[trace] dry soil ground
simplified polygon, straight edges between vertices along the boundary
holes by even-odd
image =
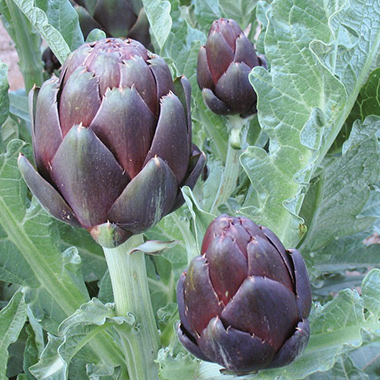
[[[16,90],[24,87],[23,79],[19,70],[17,62],[18,62],[18,56],[14,44],[0,21],[0,60],[4,62],[8,65],[8,78],[10,85],[10,90]]]

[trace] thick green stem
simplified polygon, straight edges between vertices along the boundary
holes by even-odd
[[[238,178],[240,170],[240,165],[239,158],[241,153],[241,149],[236,149],[240,144],[240,134],[242,129],[246,122],[246,120],[236,116],[233,116],[229,118],[228,117],[229,137],[227,154],[225,166],[216,197],[210,211],[211,213],[215,213],[216,209],[227,200],[236,188]]]
[[[43,68],[40,50],[40,43],[36,44],[36,37],[40,42],[40,38],[31,32],[32,26],[30,22],[19,9],[13,0],[5,0],[12,20],[11,21],[13,28],[9,32],[12,38],[15,43],[19,58],[19,67],[24,79],[25,87],[27,94],[34,85],[40,86],[43,82],[43,77],[42,70]]]
[[[158,379],[158,370],[154,360],[156,359],[159,346],[159,338],[150,297],[146,270],[144,253],[140,251],[130,252],[143,242],[142,235],[133,236],[121,245],[115,248],[103,248],[108,266],[113,290],[117,316],[126,316],[129,312],[135,316],[138,329],[138,333],[121,334],[125,341],[124,342],[126,350],[126,359],[130,380],[154,380]]]

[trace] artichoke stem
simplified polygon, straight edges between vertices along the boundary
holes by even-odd
[[[154,361],[156,359],[159,346],[159,338],[150,297],[147,274],[146,270],[144,253],[140,251],[130,252],[135,248],[139,246],[143,241],[142,235],[135,235],[130,238],[124,243],[115,248],[103,248],[108,266],[113,290],[116,312],[117,316],[127,316],[128,313],[132,313],[136,319],[137,333],[133,331],[127,334],[119,334],[126,340],[125,344],[126,350],[126,362],[130,380],[158,380],[158,369]]]
[[[246,122],[246,120],[236,116],[232,116],[227,118],[229,129],[229,137],[225,167],[221,179],[217,194],[210,211],[211,213],[215,212],[218,206],[226,202],[235,189],[236,187],[240,169],[240,165],[239,158],[241,153],[240,144],[241,131]]]

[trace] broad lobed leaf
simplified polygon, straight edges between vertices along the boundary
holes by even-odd
[[[304,218],[309,229],[305,239],[302,243],[300,249],[305,254],[314,252],[330,243],[335,239],[356,233],[366,229],[374,223],[375,216],[359,216],[370,196],[370,186],[376,183],[380,177],[380,154],[379,145],[376,133],[380,126],[380,119],[376,117],[368,117],[364,123],[355,125],[350,138],[344,145],[344,153],[340,158],[331,159],[321,175],[317,177],[306,196],[301,214]],[[335,205],[339,205],[339,213],[336,209]]]
[[[6,377],[8,358],[8,348],[10,344],[16,342],[21,330],[23,327],[26,320],[26,307],[24,295],[20,289],[14,295],[7,306],[0,311],[0,377],[4,379],[8,377]]]
[[[300,238],[299,229],[302,220],[297,217],[307,186],[316,168],[331,145],[347,117],[372,64],[377,57],[380,36],[378,6],[373,10],[374,2],[350,1],[349,5],[343,1],[321,2],[312,2],[301,0],[275,1],[267,14],[268,22],[265,38],[265,53],[270,65],[270,73],[263,68],[255,68],[251,75],[251,80],[259,97],[258,112],[260,124],[270,138],[269,154],[256,147],[251,148],[242,157],[242,164],[246,171],[256,192],[255,196],[248,200],[242,211],[260,223],[272,228],[284,241],[286,246],[297,244]],[[362,30],[367,27],[371,28],[371,33],[363,34]],[[337,58],[337,52],[342,53],[342,58]],[[321,46],[331,47],[322,51]],[[361,17],[364,13],[369,16],[364,19]]]

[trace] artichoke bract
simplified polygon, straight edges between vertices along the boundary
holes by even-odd
[[[249,80],[248,76],[252,69],[257,66],[266,66],[264,60],[257,56],[254,47],[251,42],[244,34],[240,27],[234,20],[221,18],[213,22],[207,40],[206,45],[201,48],[198,55],[197,68],[197,80],[202,93],[205,104],[215,113],[224,115],[239,114],[243,117],[246,117],[256,113],[257,96]]]
[[[308,318],[311,307],[311,292],[307,271],[301,254],[295,249],[286,250],[275,234],[267,228],[257,225],[248,218],[221,215],[210,224],[205,235],[202,246],[202,255],[194,258],[187,269],[180,277],[177,289],[177,297],[180,319],[178,333],[181,343],[193,354],[202,360],[215,362],[238,374],[244,374],[261,369],[279,367],[289,364],[302,352],[307,344],[310,333]]]
[[[19,156],[19,168],[27,184],[45,209],[58,219],[69,224],[86,228],[101,245],[108,247],[117,246],[134,234],[138,234],[154,225],[164,216],[179,207],[184,202],[179,187],[186,186],[193,187],[204,167],[206,157],[192,142],[190,107],[190,85],[184,76],[173,82],[169,69],[163,59],[151,53],[136,41],[110,38],[83,45],[70,55],[63,67],[60,77],[55,77],[45,82],[40,89],[34,88],[30,94],[33,150],[38,173],[24,156]]]
[[[101,29],[106,33],[107,37],[128,37],[137,40],[142,43],[145,47],[149,48],[150,44],[149,23],[141,0],[71,0],[78,14],[81,29],[85,37],[95,28]]]

